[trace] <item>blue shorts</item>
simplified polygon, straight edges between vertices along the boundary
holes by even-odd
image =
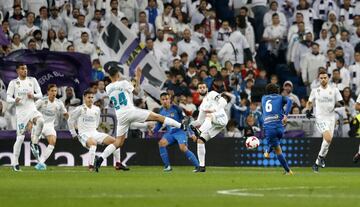
[[[263,130],[265,131],[265,137],[268,143],[269,148],[280,146],[280,139],[283,137],[284,129],[283,127],[276,127],[278,128],[267,129]]]
[[[179,144],[186,144],[187,146],[187,137],[186,133],[182,130],[179,130],[179,131],[167,133],[164,134],[163,137],[164,138],[166,139],[169,145],[170,145],[176,142]]]

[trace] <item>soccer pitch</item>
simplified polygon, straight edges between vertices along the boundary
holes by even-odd
[[[102,167],[100,173],[89,173],[85,167],[49,167],[47,171],[39,172],[29,167],[22,167],[23,172],[16,173],[11,171],[9,167],[0,167],[0,205],[4,207],[15,206],[39,207],[44,206],[139,206],[176,206],[180,207],[201,206],[262,206],[266,207],[273,206],[338,206],[359,206],[360,193],[359,168],[325,168],[318,174],[314,174],[310,168],[293,168],[295,176],[284,176],[280,168],[215,167],[208,167],[206,173],[193,173],[191,167],[173,167],[173,171],[166,173],[162,171],[162,167],[154,167],[132,166],[129,172],[118,172],[110,167]]]

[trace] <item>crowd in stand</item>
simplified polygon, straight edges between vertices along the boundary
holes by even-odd
[[[0,47],[0,54],[3,56],[20,49],[78,52],[90,55],[93,67],[92,78],[94,82],[91,87],[97,90],[96,101],[105,113],[110,113],[109,101],[104,90],[109,80],[99,59],[101,49],[98,44],[98,38],[104,27],[111,17],[116,17],[135,34],[159,63],[167,77],[163,90],[167,90],[173,97],[173,102],[181,106],[187,115],[195,114],[202,98],[197,91],[197,85],[201,82],[206,83],[209,89],[219,92],[227,92],[232,98],[232,103],[227,107],[230,120],[224,136],[241,137],[249,131],[254,132],[260,129],[261,112],[259,103],[266,84],[270,82],[278,84],[282,90],[282,95],[290,97],[293,101],[292,114],[302,114],[311,89],[320,86],[317,77],[319,70],[325,70],[330,75],[331,83],[342,92],[346,105],[338,110],[338,119],[343,125],[348,124],[357,113],[354,106],[356,97],[360,92],[360,25],[360,1],[354,0],[189,0],[28,0],[1,0],[0,5],[0,19],[3,31],[12,44]],[[137,106],[152,109],[159,108],[158,103],[144,92],[134,99]],[[75,97],[72,88],[64,88],[62,99],[68,108],[79,104],[81,97]],[[2,101],[2,115],[9,113],[13,110]],[[341,136],[348,136],[346,131]],[[8,129],[13,128],[7,124]]]

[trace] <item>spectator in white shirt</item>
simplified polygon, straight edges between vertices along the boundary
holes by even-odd
[[[75,44],[75,51],[80,52],[86,54],[87,54],[91,57],[91,61],[95,60],[93,59],[98,59],[98,57],[95,46],[91,43],[89,41],[89,36],[87,32],[82,32],[81,35],[81,42]]]
[[[222,60],[223,66],[228,59],[233,65],[236,63],[242,64],[246,61],[244,61],[244,57],[251,58],[252,57],[248,42],[247,41],[244,35],[239,31],[234,31],[229,38],[229,42],[224,45],[218,53],[218,56],[220,60]]]
[[[24,1],[26,2],[26,6],[25,6],[29,12],[33,12],[35,15],[36,16],[40,15],[39,14],[39,9],[43,6],[48,7],[48,5],[47,0],[26,0],[28,1]]]
[[[80,41],[81,35],[84,31],[85,32],[89,35],[88,36],[91,43],[93,40],[91,33],[91,31],[85,25],[85,16],[81,14],[77,16],[77,23],[73,26],[68,35],[68,39],[76,44],[76,43]]]
[[[280,23],[283,27],[287,28],[287,20],[285,16],[278,8],[278,2],[276,1],[271,1],[270,5],[270,9],[265,15],[263,20],[265,28],[272,25],[272,16],[275,12],[276,13],[279,15]]]
[[[192,40],[193,40],[203,47],[208,51],[206,52],[210,52],[210,45],[207,38],[205,37],[204,32],[204,27],[200,24],[198,24],[194,26],[194,32],[192,36]]]
[[[344,54],[345,63],[347,66],[353,64],[354,62],[354,45],[351,45],[349,42],[349,32],[346,30],[344,30],[340,32],[341,37],[340,35],[339,45],[343,48]]]
[[[120,11],[122,11],[127,18],[128,16],[129,23],[132,24],[135,22],[136,22],[137,16],[137,10],[139,7],[137,2],[139,1],[135,0],[119,0],[119,3]]]
[[[100,10],[96,10],[95,13],[93,20],[90,22],[88,27],[91,32],[92,38],[93,36],[94,43],[96,46],[101,32],[105,25],[105,21],[102,19],[102,15]]]
[[[287,38],[289,43],[292,36],[292,35],[297,33],[298,31],[298,24],[302,22],[303,24],[304,22],[305,30],[305,31],[310,32],[312,33],[313,29],[312,30],[312,25],[308,24],[307,26],[304,21],[304,17],[302,13],[299,12],[295,14],[295,20],[294,24],[290,26],[288,31]]]
[[[327,46],[329,42],[328,31],[327,29],[322,29],[320,33],[320,37],[315,42],[319,44],[320,48],[320,53],[322,54],[326,54],[327,52]]]
[[[267,43],[267,47],[268,51],[269,51],[276,56],[278,56],[279,50],[283,48],[280,47],[284,44],[284,40],[286,37],[286,28],[281,25],[280,24],[279,14],[275,13],[272,15],[272,25],[265,28],[263,36],[263,40]]]
[[[20,39],[20,35],[16,33],[13,35],[11,47],[11,52],[22,49],[26,49],[26,46],[22,43]]]
[[[156,48],[162,51],[163,54],[168,54],[170,50],[171,45],[170,44],[170,43],[165,40],[165,38],[164,31],[162,30],[157,30],[157,38],[154,43],[154,48]],[[179,54],[181,54],[180,52]]]
[[[304,85],[309,86],[317,76],[319,71],[318,71],[320,67],[324,67],[326,64],[326,57],[322,54],[320,54],[320,51],[319,44],[313,42],[311,48],[311,53],[307,53],[301,60],[300,65],[301,71],[301,75]]]
[[[216,51],[219,51],[224,45],[226,43],[229,41],[229,38],[232,32],[232,30],[230,26],[229,27],[229,22],[225,20],[226,21],[223,21],[219,30],[215,32],[215,33],[213,36],[213,41],[212,39],[213,44],[212,44]]]
[[[352,91],[356,93],[354,94],[359,94],[360,92],[360,52],[355,52],[355,62],[353,65],[349,66],[350,78],[350,86]]]
[[[39,50],[48,49],[48,47],[47,43],[42,37],[42,32],[39,30],[35,30],[33,33],[34,39],[36,42],[36,49]]]
[[[69,46],[73,44],[66,39],[66,35],[64,29],[60,29],[58,32],[57,39],[51,44],[50,51],[66,52],[68,47]]]
[[[59,10],[56,6],[50,8],[50,13],[51,15],[49,19],[51,26],[51,28],[58,32],[61,28],[65,30],[65,32],[67,32],[67,28],[65,23],[61,16],[59,16]]]
[[[147,17],[145,12],[143,11],[142,10],[139,14],[139,20],[138,22],[134,22],[131,26],[131,30],[139,37],[141,42],[145,43],[146,39],[149,38],[154,38],[155,36],[154,28],[153,25],[147,22]]]
[[[342,83],[344,87],[349,87],[350,85],[350,74],[349,70],[345,67],[345,63],[344,58],[340,57],[337,57],[336,63],[337,67],[338,71],[339,69],[341,80],[342,80],[341,83]]]
[[[187,29],[186,29],[183,34],[183,40],[182,40],[177,43],[178,47],[178,53],[181,54],[184,52],[186,52],[189,56],[189,60],[193,60],[195,57],[196,52],[200,49],[200,45],[196,42],[192,40],[191,39],[191,31]]]
[[[19,27],[24,24],[24,22],[27,20],[24,18],[24,14],[22,12],[21,6],[19,5],[15,5],[13,15],[11,15],[9,19],[10,29],[13,33],[18,33]]]
[[[341,73],[340,73],[339,69],[334,69],[332,74],[331,83],[333,86],[339,89],[339,91],[341,91],[346,87],[348,86],[345,86],[341,77]]]
[[[167,65],[167,54],[162,53],[162,51],[154,47],[153,39],[149,37],[146,39],[146,43],[145,47],[149,53],[149,54],[153,55],[155,59],[164,70],[168,70]]]
[[[155,25],[156,29],[160,29],[164,31],[166,37],[166,34],[170,34],[177,33],[176,22],[175,24],[176,20],[172,17],[172,9],[173,11],[171,4],[167,3],[165,3],[164,6],[164,10],[163,14],[157,16],[155,20]]]
[[[38,27],[33,24],[35,19],[35,14],[31,12],[29,12],[26,17],[26,24],[20,26],[19,28],[19,32],[17,32],[21,35],[21,39],[25,45],[27,42],[32,38],[34,30],[39,30],[39,27]]]
[[[39,9],[40,14],[36,19],[34,24],[38,26],[40,29],[41,30],[43,39],[47,40],[47,34],[49,29],[51,29],[51,24],[48,17],[48,11],[47,7],[43,6]]]

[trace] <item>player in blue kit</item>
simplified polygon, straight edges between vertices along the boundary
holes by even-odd
[[[159,142],[159,149],[161,158],[164,164],[164,171],[167,172],[172,170],[169,160],[168,153],[166,147],[169,145],[176,143],[179,145],[179,149],[184,153],[186,157],[195,167],[194,172],[198,172],[199,168],[199,163],[195,155],[188,149],[187,144],[187,136],[184,130],[166,125],[166,132],[163,136]],[[171,104],[171,99],[168,93],[165,92],[160,95],[160,99],[162,106],[160,110],[160,115],[171,118],[175,120],[181,124],[183,118],[182,110],[178,106]],[[162,125],[159,121],[155,127],[154,132],[158,132],[162,127]]]
[[[292,102],[289,98],[279,95],[280,91],[279,87],[275,84],[270,83],[266,87],[266,91],[267,95],[263,96],[261,102],[262,106],[263,120],[264,135],[267,140],[269,148],[265,150],[264,155],[267,158],[269,158],[269,154],[271,150],[274,150],[276,154],[279,161],[285,170],[285,175],[292,175],[293,173],[290,169],[285,158],[282,153],[282,150],[280,144],[280,140],[283,136],[284,130],[284,126],[287,121],[287,116],[291,109]],[[286,106],[285,111],[283,110],[285,104]]]

